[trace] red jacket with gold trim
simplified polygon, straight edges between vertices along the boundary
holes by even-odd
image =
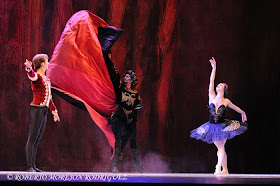
[[[57,112],[57,110],[52,99],[51,90],[51,84],[49,79],[47,76],[43,77],[37,73],[32,70],[34,69],[26,69],[28,77],[31,81],[31,88],[33,92],[33,100],[31,103],[31,105],[38,106],[42,107],[47,106],[52,113],[54,111]]]

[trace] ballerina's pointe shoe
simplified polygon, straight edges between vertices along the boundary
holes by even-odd
[[[217,165],[216,165],[214,174],[216,175],[220,175],[222,171],[221,172],[221,167]]]
[[[214,174],[217,175],[221,175],[222,172],[220,171],[215,171]]]
[[[215,171],[215,173],[213,174],[218,175],[228,175],[230,173],[226,170],[222,170],[224,171]]]
[[[222,172],[221,170],[221,175],[228,175],[229,174],[228,170],[223,170]]]

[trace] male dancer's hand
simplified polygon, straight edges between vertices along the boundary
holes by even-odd
[[[54,122],[58,121],[59,123],[60,119],[57,112],[54,112],[53,114]]]
[[[32,62],[27,60],[27,58],[24,64],[25,65],[27,69],[32,69]]]

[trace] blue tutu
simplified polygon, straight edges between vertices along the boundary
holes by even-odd
[[[236,136],[244,133],[247,129],[247,123],[245,122],[240,122],[236,120],[234,120],[224,119],[226,112],[226,107],[222,104],[218,109],[216,114],[215,106],[212,102],[208,107],[210,114],[210,120],[199,127],[191,131],[190,137],[195,139],[204,141],[205,142],[210,144],[214,141],[222,140],[227,139],[231,139]]]
[[[232,120],[228,120],[226,119],[224,123],[216,124],[210,123],[209,121],[205,123],[199,127],[191,131],[191,133],[190,137],[194,138],[198,140],[201,140],[205,142],[210,144],[214,141],[216,141],[226,139],[230,139],[238,135],[242,134],[247,130],[247,126],[245,122],[241,122]]]

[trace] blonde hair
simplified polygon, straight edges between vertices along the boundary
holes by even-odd
[[[36,70],[40,68],[41,67],[41,63],[46,61],[45,60],[45,59],[49,60],[49,58],[47,54],[37,54],[33,57],[32,61],[34,66],[34,70],[35,68]]]

